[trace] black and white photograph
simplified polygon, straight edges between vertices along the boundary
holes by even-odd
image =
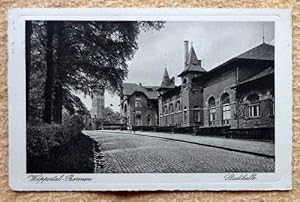
[[[68,181],[80,183],[90,182],[95,175],[104,176],[130,174],[207,174],[205,175],[221,174],[220,179],[227,183],[258,180],[260,174],[275,174],[279,170],[278,145],[278,137],[286,134],[276,134],[278,130],[277,110],[283,107],[278,105],[277,68],[286,68],[277,61],[279,45],[274,20],[197,20],[190,18],[183,20],[166,18],[144,19],[80,19],[64,18],[40,19],[24,19],[23,54],[23,97],[25,138],[24,170],[27,180],[32,183],[41,184],[53,181]],[[90,178],[82,178],[76,174],[87,174]],[[285,156],[290,159],[288,151]]]

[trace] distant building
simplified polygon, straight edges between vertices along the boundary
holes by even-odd
[[[122,123],[133,126],[158,126],[158,105],[157,101],[158,97],[157,86],[143,86],[142,84],[128,83],[124,83],[123,88],[123,92],[121,98],[121,109]]]
[[[91,118],[96,120],[100,120],[104,118],[104,94],[105,90],[103,89],[96,89],[92,94],[92,105],[91,114]]]
[[[159,87],[145,87],[135,84],[124,84],[124,97],[121,102],[122,114],[125,119],[127,124],[142,125],[153,125],[157,124],[155,117],[158,116],[158,121],[158,125],[164,127],[168,126],[179,127],[214,128],[242,129],[265,128],[274,128],[274,111],[275,107],[274,90],[274,46],[263,43],[223,63],[209,71],[202,67],[201,60],[198,59],[193,46],[189,46],[188,41],[184,41],[184,46],[185,52],[184,56],[183,71],[178,75],[181,79],[181,84],[176,87],[174,77],[170,78],[167,69],[165,69],[161,84]],[[148,114],[151,119],[148,119]]]

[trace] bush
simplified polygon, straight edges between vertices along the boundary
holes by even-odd
[[[31,157],[35,156],[42,157],[49,157],[51,150],[60,146],[66,143],[73,137],[81,133],[84,126],[84,124],[80,117],[76,116],[67,116],[64,120],[62,125],[54,124],[45,124],[38,126],[31,126],[27,127],[27,155]]]

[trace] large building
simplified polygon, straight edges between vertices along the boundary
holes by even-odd
[[[123,88],[123,92],[121,98],[121,114],[123,123],[132,126],[158,126],[158,101],[157,103],[158,97],[157,86],[144,86],[140,83],[141,84],[128,83],[124,83]]]
[[[151,102],[151,111],[155,114],[154,112],[158,111],[158,125],[162,127],[166,127],[170,126],[177,127],[216,128],[244,129],[263,128],[274,128],[274,46],[263,43],[223,63],[209,71],[202,67],[201,60],[198,59],[193,46],[188,41],[184,41],[184,46],[185,52],[182,72],[178,75],[181,79],[181,84],[176,87],[174,77],[170,78],[166,68],[160,87],[151,88],[152,96],[147,95],[147,88],[134,84],[129,84],[136,87],[130,87],[131,91],[127,91],[129,83],[124,85],[124,93],[126,97],[121,103],[123,113],[128,118],[136,117],[134,125],[149,125],[146,117],[141,122],[137,122],[137,110],[132,110],[137,106],[136,101],[138,96],[146,103]],[[142,109],[148,109],[143,105],[139,113],[143,116],[148,116],[148,112],[144,113]],[[131,119],[127,124],[133,124]],[[157,90],[158,94],[154,93],[155,89]],[[154,109],[158,106],[158,110]]]

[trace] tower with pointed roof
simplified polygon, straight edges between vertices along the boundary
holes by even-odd
[[[188,41],[184,41],[185,58],[184,61],[184,67],[183,71],[177,76],[182,78],[182,84],[189,84],[191,83],[193,78],[199,76],[204,73],[207,71],[202,67],[201,62],[201,60],[198,60],[198,59],[192,44],[189,50],[189,43]]]
[[[170,79],[167,69],[168,68],[165,68],[164,73],[161,84],[158,90],[158,91],[163,92],[164,92],[175,87],[175,78],[173,77]]]

